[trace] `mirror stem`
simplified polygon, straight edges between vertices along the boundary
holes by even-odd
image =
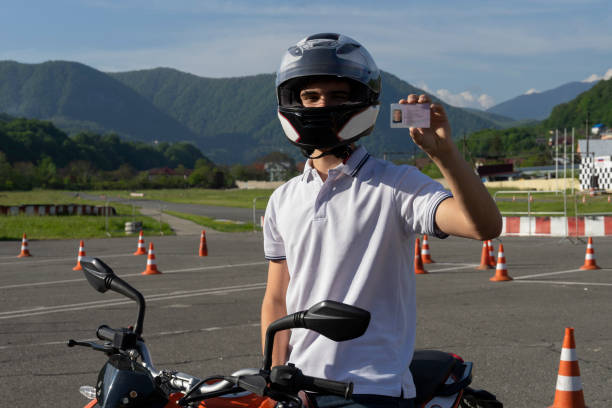
[[[140,292],[139,292],[126,282],[120,278],[115,275],[107,281],[107,287],[110,289],[136,301],[138,305],[138,314],[136,323],[134,329],[135,334],[140,338],[142,334],[145,310],[145,302],[144,298]]]
[[[304,312],[298,312],[279,319],[269,325],[266,331],[264,353],[262,370],[268,372],[270,371],[272,362],[272,357],[275,334],[279,331],[289,329],[300,327],[304,327],[303,320]]]

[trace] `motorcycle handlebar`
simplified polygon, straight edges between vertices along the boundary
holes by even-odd
[[[351,382],[347,383],[336,381],[320,378],[312,377],[304,375],[302,379],[300,388],[306,391],[337,395],[347,399],[351,397],[353,390],[353,383]]]
[[[116,331],[110,327],[106,325],[102,325],[97,329],[96,334],[96,336],[101,340],[106,340],[112,342],[114,341]]]

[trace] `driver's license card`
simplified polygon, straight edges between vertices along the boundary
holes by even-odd
[[[407,128],[411,127],[420,128],[430,128],[430,106],[428,103],[418,104],[403,104],[393,103],[390,107],[391,116],[390,119],[390,124],[391,128]]]

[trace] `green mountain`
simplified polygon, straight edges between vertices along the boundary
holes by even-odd
[[[158,109],[146,99],[110,76],[80,63],[60,61],[53,61],[40,64],[23,64],[11,61],[0,61],[0,111],[15,116],[51,120],[58,126],[72,133],[87,130],[99,133],[108,132],[115,132],[123,136],[144,141],[160,140],[171,141],[194,140],[197,136],[190,132],[185,126]]]
[[[299,158],[299,151],[286,141],[276,115],[276,100],[274,84],[274,74],[263,74],[249,77],[214,79],[201,77],[166,68],[109,74],[148,99],[157,107],[188,126],[191,131],[200,135],[199,141],[207,156],[219,162],[252,161],[271,150],[282,150]],[[381,155],[385,152],[412,152],[413,145],[406,132],[389,127],[389,105],[413,92],[419,94],[425,92],[388,73],[382,72],[383,91],[381,97],[381,109],[374,132],[363,140],[363,144],[375,155]],[[444,104],[447,110],[455,136],[485,128],[502,128],[483,111],[477,114]],[[438,98],[433,100],[442,103]]]
[[[608,126],[612,126],[612,79],[599,81],[595,86],[568,102],[557,106],[552,110],[551,114],[544,123],[544,126],[550,129],[559,128],[569,128],[574,127],[578,129],[584,129],[588,113],[588,120],[589,126],[599,123],[603,123]]]
[[[276,115],[276,102],[273,74],[221,79],[204,78],[167,68],[115,73],[104,73],[79,63],[58,61],[39,64],[22,64],[10,61],[0,62],[0,111],[10,115],[50,120],[63,130],[73,134],[83,130],[90,130],[98,133],[115,132],[121,136],[144,141],[193,141],[208,158],[218,163],[251,162],[271,151],[283,151],[296,158],[300,157],[299,150],[286,141]],[[373,134],[363,140],[363,144],[375,155],[382,156],[384,152],[413,152],[414,146],[406,131],[389,128],[389,105],[411,93],[423,93],[423,91],[383,71],[383,88],[380,114]],[[481,129],[501,128],[499,121],[481,112],[476,113],[444,104],[451,122],[455,137]]]

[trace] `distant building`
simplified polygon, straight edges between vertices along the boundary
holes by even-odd
[[[266,162],[264,165],[264,170],[268,173],[269,177],[269,181],[280,181],[284,180],[286,173],[292,169],[293,165],[289,162]]]
[[[588,153],[587,150],[587,140],[579,140],[577,152],[580,154],[581,159],[579,180],[580,178],[581,189],[585,190],[594,189],[612,190],[612,139],[593,139],[589,140]]]
[[[515,171],[513,163],[502,163],[504,164],[480,165],[477,164],[476,170],[481,180],[486,181],[495,181],[512,180],[519,177],[519,173]]]

